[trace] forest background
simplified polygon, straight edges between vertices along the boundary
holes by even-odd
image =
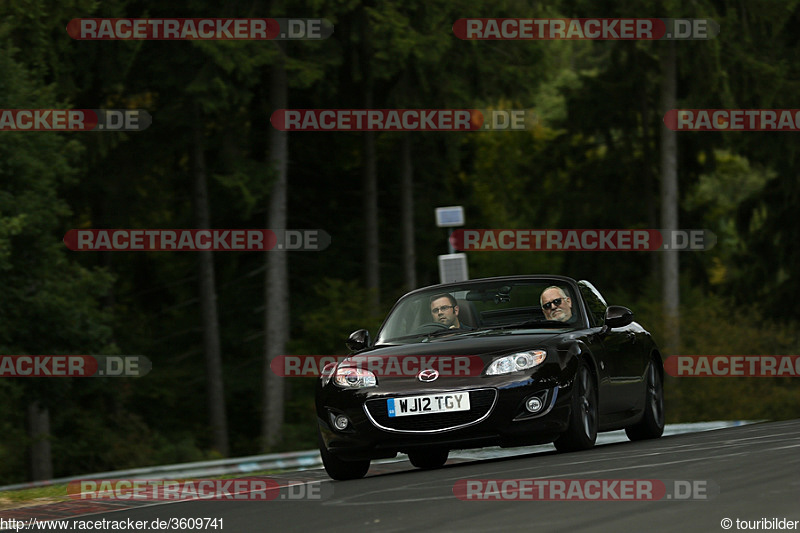
[[[153,3],[128,0],[11,0],[0,4],[0,101],[2,109],[146,109],[154,119],[147,131],[124,133],[0,132],[0,354],[142,354],[152,361],[153,370],[143,378],[1,379],[0,389],[0,484],[141,466],[316,447],[313,379],[284,379],[269,372],[268,361],[280,354],[344,354],[347,334],[364,326],[374,333],[393,302],[407,290],[438,282],[437,255],[447,252],[447,232],[434,224],[435,207],[463,204],[468,228],[655,228],[708,229],[719,239],[710,251],[670,254],[678,268],[670,278],[667,255],[660,252],[468,252],[470,277],[551,272],[592,281],[611,303],[629,306],[668,354],[797,354],[800,292],[799,146],[794,133],[669,133],[661,119],[669,108],[796,109],[800,85],[800,12],[797,1],[625,1],[325,0],[291,1],[229,0],[214,8],[199,0]],[[535,109],[538,126],[525,132],[281,133],[268,123],[272,110],[283,108]],[[66,22],[78,17],[290,17],[326,17],[336,28],[328,40],[312,41],[76,41],[67,36]],[[319,228],[331,235],[331,246],[320,252],[72,252],[61,242],[67,230],[85,228],[204,228]],[[453,36],[452,22],[463,17],[673,17],[714,19],[722,29],[716,39],[684,41],[465,41]],[[798,416],[800,398],[796,378],[666,378],[667,423],[725,419],[784,419]]]

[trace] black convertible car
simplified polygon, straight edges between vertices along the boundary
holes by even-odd
[[[650,334],[633,320],[633,312],[622,306],[609,306],[591,283],[560,276],[531,275],[482,279],[428,287],[408,293],[396,303],[372,342],[366,329],[353,332],[346,344],[355,354],[326,368],[318,382],[316,397],[320,449],[325,469],[332,478],[340,480],[364,477],[372,459],[395,457],[398,452],[407,453],[413,465],[423,468],[440,468],[446,461],[450,450],[498,445],[505,447],[553,442],[558,451],[586,450],[594,445],[597,432],[624,429],[631,440],[661,437],[664,425],[662,357]]]

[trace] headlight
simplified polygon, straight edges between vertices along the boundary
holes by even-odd
[[[532,351],[521,352],[506,356],[496,360],[487,368],[486,375],[500,375],[524,370],[532,368],[542,363],[546,357],[546,351],[542,350],[530,350]]]
[[[334,374],[338,365],[338,362],[330,362],[325,365],[322,370],[320,376],[321,381],[323,387],[326,386]]]
[[[360,368],[344,367],[337,369],[334,375],[333,380],[336,385],[345,388],[356,388],[373,387],[377,385],[377,381],[373,372]]]

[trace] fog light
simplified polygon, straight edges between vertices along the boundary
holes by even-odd
[[[348,426],[349,422],[348,418],[346,416],[342,415],[337,415],[335,418],[334,422],[334,426],[339,430],[343,430]]]
[[[530,398],[526,401],[526,408],[530,413],[535,413],[541,410],[544,404],[540,398],[534,396]]]

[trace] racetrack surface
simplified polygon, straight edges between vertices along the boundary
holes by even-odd
[[[519,530],[530,531],[724,531],[719,522],[726,517],[734,521],[731,531],[737,531],[736,519],[753,521],[765,518],[800,520],[800,420],[756,424],[704,432],[669,436],[651,441],[602,444],[589,451],[561,454],[551,451],[485,460],[469,460],[457,457],[441,469],[426,471],[415,469],[406,461],[375,464],[365,479],[343,482],[331,482],[322,470],[287,473],[270,478],[323,484],[324,500],[224,501],[196,501],[150,504],[78,518],[89,520],[148,520],[172,517],[199,518],[223,518],[224,532],[293,531],[431,531],[474,532]],[[697,481],[708,487],[708,500],[610,501],[464,501],[454,497],[453,486],[462,479],[516,479],[520,478],[541,480],[582,479],[628,480]]]

